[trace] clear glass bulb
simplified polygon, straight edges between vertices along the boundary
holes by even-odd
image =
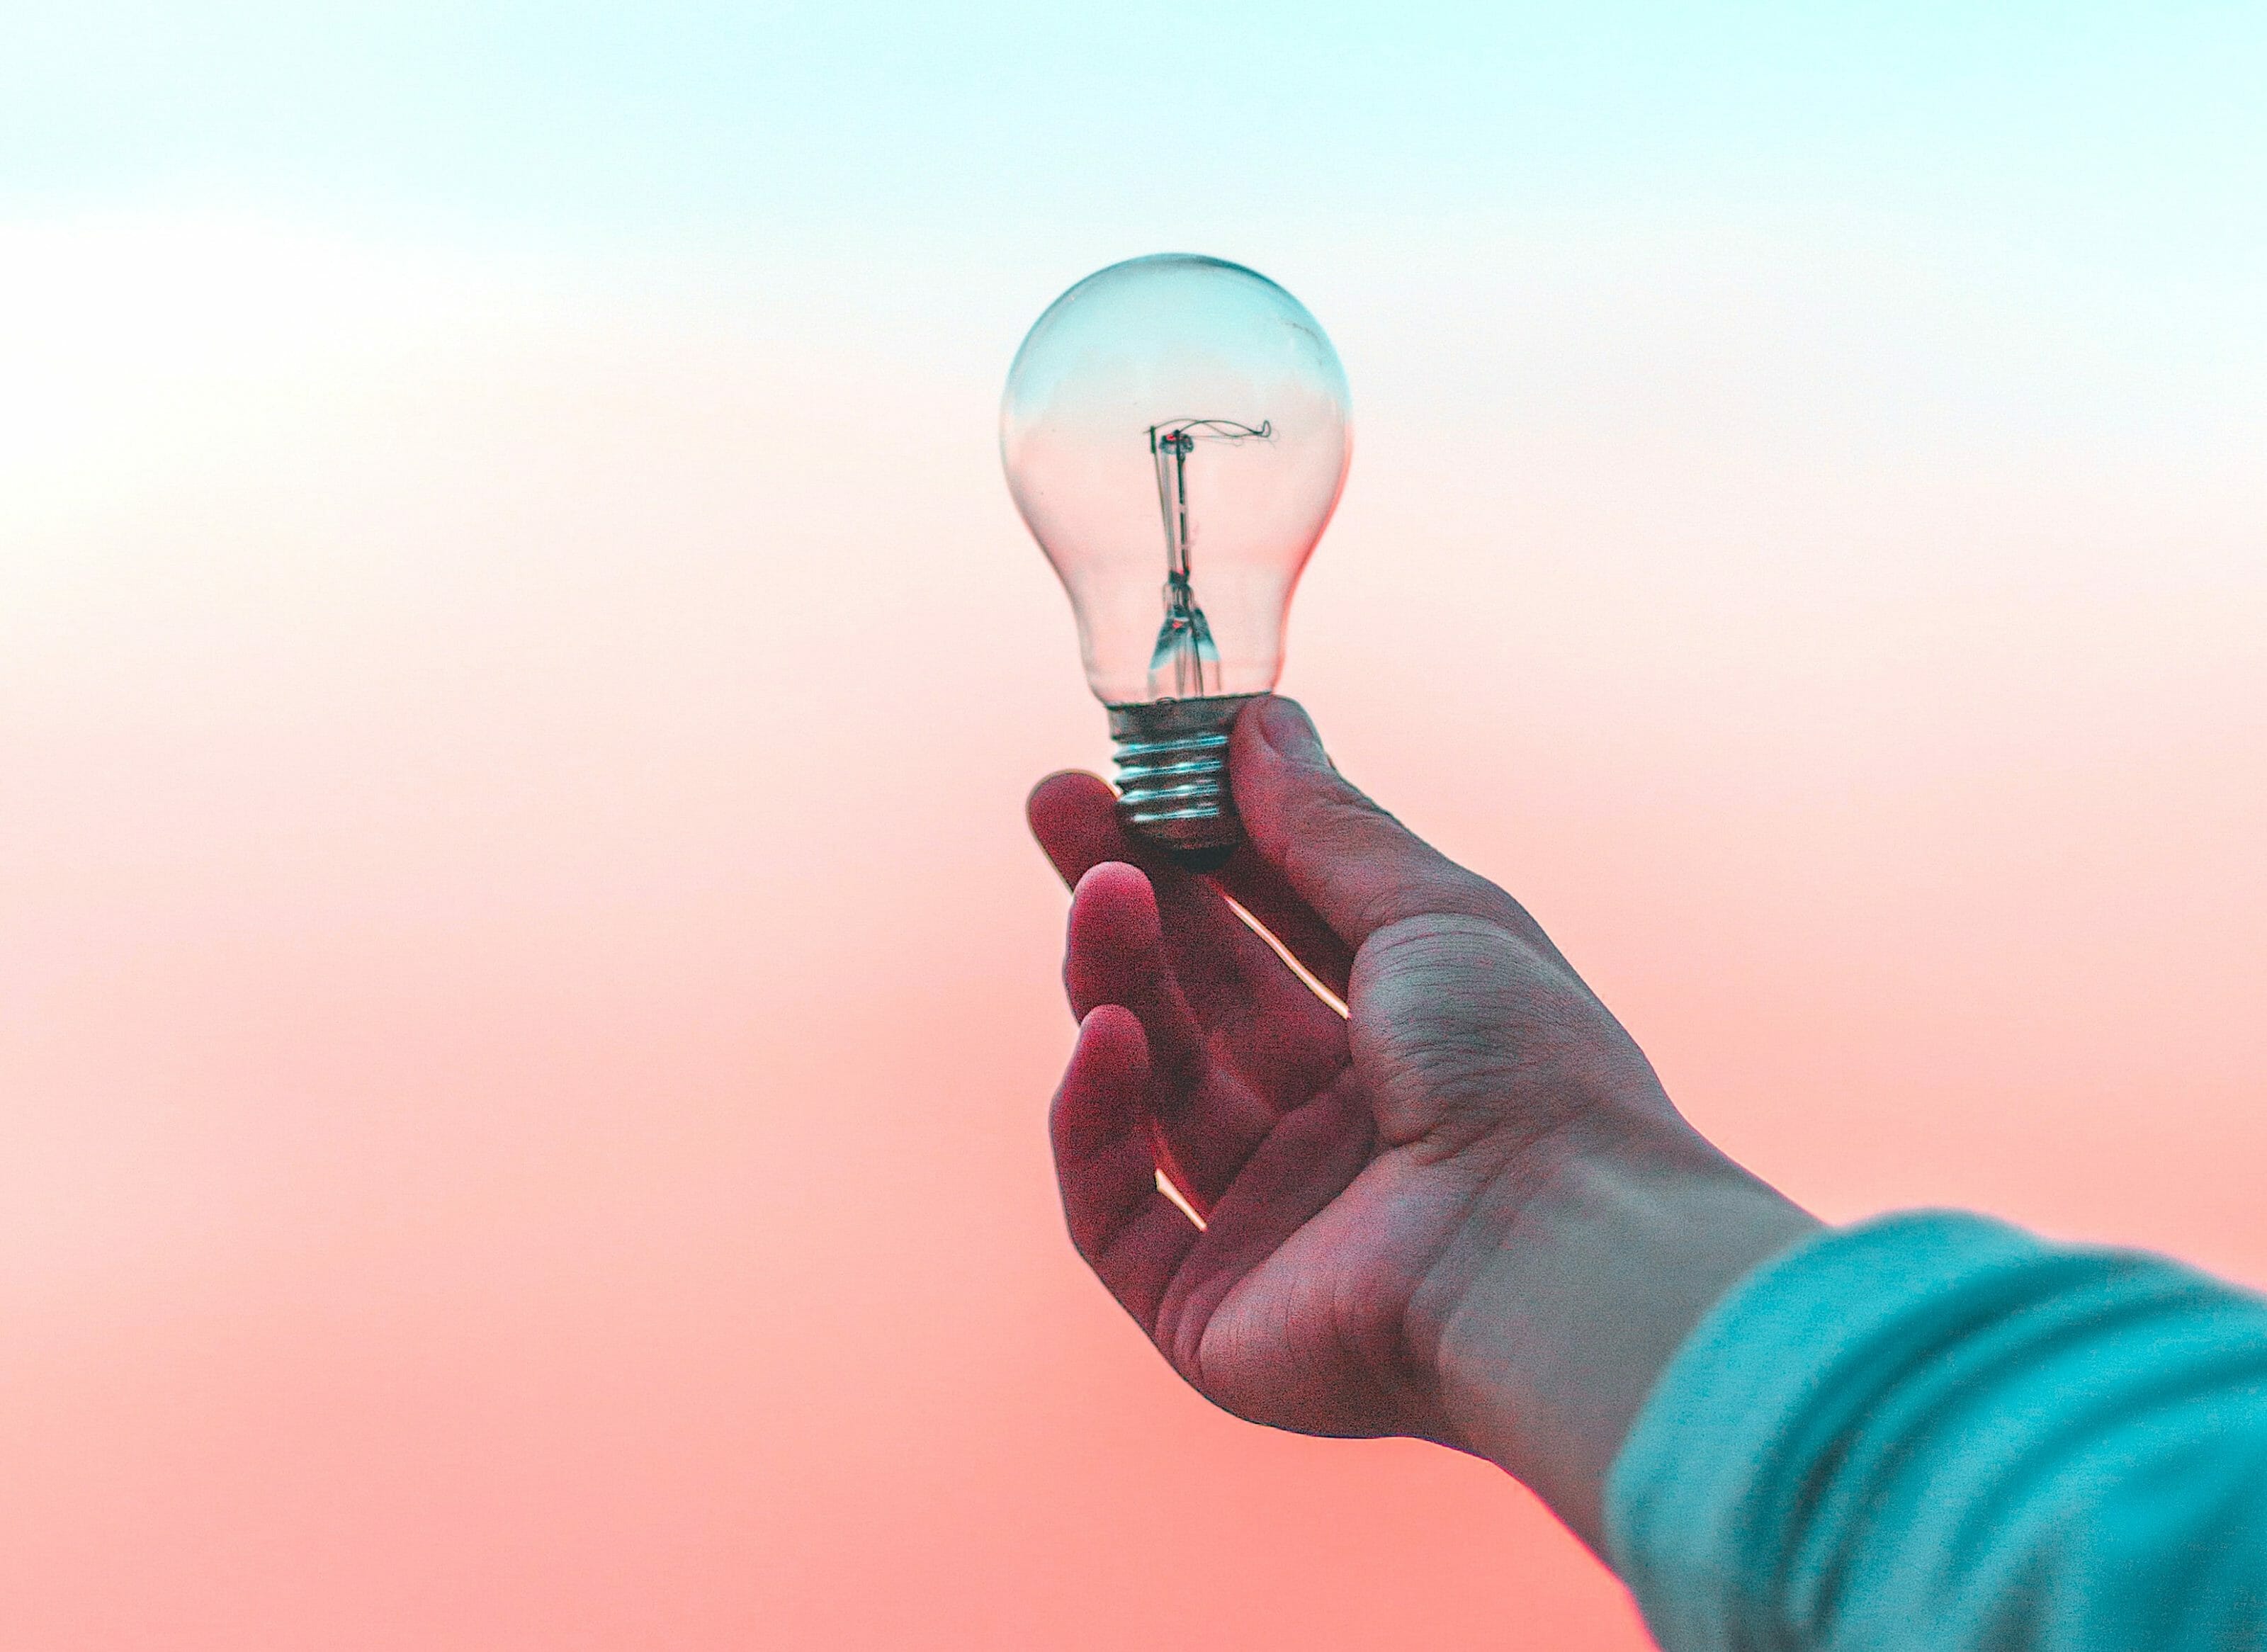
[[[1197,863],[1217,864],[1242,837],[1226,778],[1227,733],[1244,700],[1271,689],[1280,678],[1288,607],[1299,575],[1334,510],[1351,456],[1348,386],[1336,353],[1314,318],[1288,292],[1249,268],[1202,256],[1163,253],[1112,265],[1071,287],[1036,322],[1011,364],[1001,415],[1001,449],[1009,485],[1023,518],[1066,587],[1075,611],[1089,683],[1108,709],[1118,745],[1122,817],[1131,828]]]

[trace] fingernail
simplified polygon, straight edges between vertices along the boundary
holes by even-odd
[[[1329,760],[1310,720],[1296,701],[1273,695],[1259,709],[1260,732],[1270,747],[1288,761],[1315,767],[1328,767]]]

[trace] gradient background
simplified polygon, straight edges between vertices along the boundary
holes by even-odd
[[[1751,7],[1239,7],[103,4],[12,7],[0,62],[0,1638],[11,1648],[1638,1647],[1621,1592],[1508,1480],[1428,1447],[1273,1437],[1213,1413],[1170,1379],[1061,1240],[1040,1120],[1071,1031],[1053,980],[1063,901],[1018,822],[1031,780],[1106,754],[1063,604],[996,474],[995,398],[1021,331],[1069,281],[1135,252],[1213,251],[1280,278],[1330,327],[1353,378],[1361,441],[1346,502],[1295,609],[1289,672],[1350,775],[1530,904],[1632,1027],[1698,1123],[1823,1214],[1969,1202],[2071,1235],[2143,1241],[2267,1282],[2262,991],[2267,985],[2267,15],[2255,6]]]

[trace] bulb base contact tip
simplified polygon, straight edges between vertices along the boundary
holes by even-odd
[[[1212,870],[1225,862],[1245,836],[1234,804],[1229,771],[1229,737],[1237,715],[1253,694],[1198,697],[1108,707],[1110,728],[1116,745],[1119,819],[1130,833],[1170,852],[1178,864],[1192,871]]]

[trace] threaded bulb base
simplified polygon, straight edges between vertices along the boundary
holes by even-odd
[[[1210,870],[1225,862],[1245,834],[1235,808],[1229,775],[1229,735],[1239,710],[1253,694],[1200,697],[1108,707],[1110,729],[1116,744],[1120,821],[1131,833],[1170,853],[1178,863],[1193,871]]]

